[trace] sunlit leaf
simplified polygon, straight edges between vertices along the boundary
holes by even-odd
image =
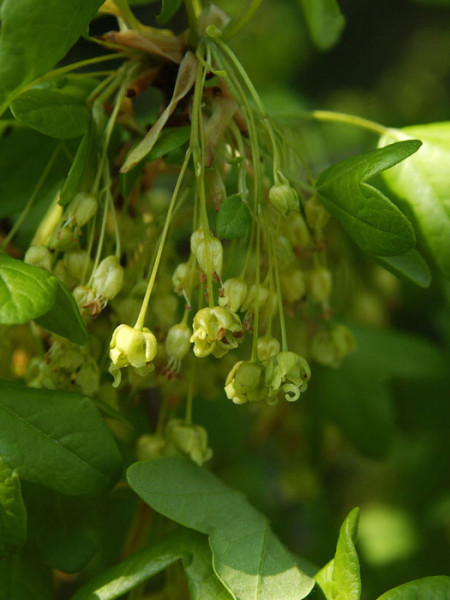
[[[450,122],[408,127],[401,130],[391,130],[379,140],[381,146],[399,139],[403,140],[416,137],[422,140],[423,144],[416,154],[406,161],[383,173],[384,178],[388,186],[400,198],[402,205],[411,216],[422,243],[443,275],[450,279],[450,171],[448,167],[450,159]]]
[[[379,597],[378,600],[450,600],[450,577],[446,576],[432,576],[406,583],[386,592]]]
[[[55,301],[58,280],[46,271],[28,264],[4,254],[0,254],[0,323],[7,324],[20,324],[39,317],[51,309]]]
[[[398,256],[412,249],[415,244],[415,237],[412,225],[399,208],[377,189],[366,182],[376,175],[405,159],[418,150],[421,144],[415,139],[400,143],[396,143],[381,149],[346,159],[333,165],[320,174],[316,182],[318,196],[330,213],[336,218],[347,233],[365,252],[378,256]]]
[[[159,541],[144,549],[128,557],[123,561],[98,576],[84,586],[73,596],[72,600],[113,600],[120,597],[177,561],[181,559],[187,577],[191,600],[232,600],[232,597],[215,575],[212,566],[212,558],[206,537],[195,532],[182,529],[168,535]]]
[[[357,531],[359,515],[359,509],[355,508],[349,513],[341,527],[337,544],[335,556],[331,561],[314,576],[324,595],[327,600],[359,600],[361,593],[361,586],[359,562],[355,547],[355,543]]]
[[[299,600],[307,595],[315,583],[296,566],[295,561],[271,531],[267,519],[253,508],[241,494],[229,488],[210,473],[189,460],[177,457],[168,457],[145,462],[136,463],[128,469],[127,476],[131,486],[147,504],[157,511],[183,525],[209,535],[216,573],[227,587],[240,599],[265,600]]]

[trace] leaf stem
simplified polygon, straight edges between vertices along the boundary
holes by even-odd
[[[61,144],[58,144],[53,152],[36,185],[32,194],[17,220],[7,236],[4,239],[2,243],[2,248],[5,249],[14,237],[31,209],[39,193],[53,166],[57,156],[61,148]]]
[[[389,131],[390,129],[376,122],[357,116],[338,112],[317,110],[311,112],[299,113],[298,118],[310,118],[314,120],[325,121],[338,122],[358,127],[371,131],[379,135],[383,135]]]
[[[137,320],[134,326],[137,329],[142,329],[150,298],[153,288],[160,262],[172,216],[175,205],[184,176],[186,170],[192,153],[191,148],[189,148],[187,152],[176,183],[175,187],[168,209],[155,260],[150,277],[147,288],[141,307]]]

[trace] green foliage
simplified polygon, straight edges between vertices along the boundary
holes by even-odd
[[[2,423],[2,436],[0,440],[0,453],[9,468],[15,469],[24,480],[39,483],[65,494],[78,496],[99,494],[109,489],[115,482],[120,474],[121,461],[117,446],[93,404],[88,398],[72,393],[29,388],[22,385],[0,382],[0,411]],[[72,431],[74,420],[76,421],[76,432]]]
[[[18,213],[22,210],[33,193],[48,162],[51,155],[58,147],[58,141],[27,128],[14,121],[4,121],[0,129],[1,140],[0,151],[1,176],[0,181],[0,195],[2,199],[0,205],[0,217],[10,216]],[[52,201],[60,183],[64,177],[69,166],[68,158],[59,152],[50,172],[40,188],[36,201],[46,206]]]
[[[409,582],[386,592],[380,596],[378,600],[414,600],[418,598],[422,600],[432,600],[437,598],[440,600],[448,600],[450,597],[450,577],[439,576],[429,577]]]
[[[87,343],[87,330],[73,297],[62,282],[44,270],[33,266],[3,254],[0,258],[0,323],[7,324],[14,324],[25,323],[34,318],[40,325],[79,344]]]
[[[327,600],[359,600],[361,593],[361,586],[359,562],[355,547],[359,516],[359,509],[355,508],[348,515],[341,527],[337,544],[335,557],[320,571],[315,575],[315,579],[320,587]]]
[[[220,206],[217,217],[217,232],[219,237],[227,239],[234,239],[243,237],[247,235],[251,226],[251,216],[247,205],[244,203],[239,195],[234,195],[226,198]]]
[[[39,555],[43,563],[48,566],[69,573],[73,573],[81,570],[93,556],[99,547],[101,539],[101,513],[98,498],[88,498],[67,496],[39,485],[25,482],[23,486],[23,492],[28,514],[28,543]]]
[[[52,581],[51,573],[49,569],[42,568],[38,555],[26,550],[25,551],[11,555],[4,560],[0,561],[0,598],[4,598],[10,600],[23,600],[26,598],[32,598],[38,600],[52,600],[53,596]]]
[[[58,280],[46,271],[24,263],[5,254],[0,254],[0,322],[4,324],[13,324],[24,323],[41,316],[50,310],[55,301],[56,291],[59,286]]]
[[[422,243],[443,275],[450,278],[450,175],[447,167],[450,156],[450,123],[438,123],[426,125],[419,125],[405,128],[399,131],[389,131],[380,139],[380,146],[397,139],[419,137],[423,143],[418,152],[407,161],[384,173],[383,175],[389,187],[398,195],[406,209],[410,213],[420,237]]]
[[[40,84],[26,91],[13,101],[11,105],[11,111],[17,119],[26,125],[48,136],[64,139],[78,137],[86,132],[90,119],[90,112],[86,104],[87,95],[93,88],[96,82],[89,79],[85,79],[73,76],[69,76]]]
[[[388,270],[399,277],[403,277],[415,284],[423,288],[429,287],[431,283],[431,272],[426,262],[420,253],[416,250],[411,250],[399,256],[389,257],[377,257],[377,261]]]
[[[20,549],[24,544],[27,538],[27,515],[25,506],[22,497],[20,480],[17,472],[13,471],[0,459],[0,560]]]
[[[216,573],[237,598],[267,600],[276,597],[285,599],[304,598],[313,586],[312,580],[296,566],[293,559],[271,531],[267,520],[251,506],[241,494],[233,491],[212,475],[189,461],[179,458],[163,458],[158,460],[134,464],[128,469],[127,476],[131,487],[155,510],[183,525],[209,535]]]
[[[211,554],[205,536],[184,529],[180,529],[168,535],[148,548],[141,550],[88,583],[75,594],[72,600],[93,600],[97,598],[104,600],[112,600],[133,589],[177,561],[182,560],[192,600],[207,600],[211,598],[219,600],[231,600],[231,596],[216,577],[212,567]]]
[[[69,0],[62,5],[58,0],[50,0],[44,3],[37,3],[32,0],[3,0],[0,9],[0,17],[2,24],[0,39],[0,115],[26,85],[47,72],[56,62],[62,58],[82,34],[86,33],[90,21],[102,3],[102,0],[86,0],[81,7],[76,0]]]
[[[416,140],[393,144],[388,147],[342,161],[330,167],[320,174],[316,182],[316,188],[320,199],[329,211],[340,223],[345,230],[364,251],[375,256],[397,256],[413,248],[415,244],[414,230],[405,216],[386,196],[366,182],[371,178],[405,159],[418,150],[421,144]]]

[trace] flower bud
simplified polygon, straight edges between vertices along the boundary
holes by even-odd
[[[210,234],[205,236],[203,230],[198,230],[191,235],[191,249],[198,262],[200,268],[203,272],[208,273],[208,266],[211,270],[211,275],[215,273],[220,277],[222,272],[223,264],[223,249],[220,240]]]
[[[191,343],[194,343],[194,354],[198,357],[205,357],[211,354],[217,358],[224,356],[228,351],[237,347],[241,340],[242,325],[239,316],[228,309],[220,306],[202,309],[197,312],[194,318],[193,326],[194,332],[190,339]]]
[[[345,357],[356,349],[356,342],[350,330],[345,325],[334,325],[331,330],[326,330],[316,333],[312,340],[311,347],[311,353],[314,359],[321,364],[335,368],[339,367],[342,361]]]
[[[100,374],[96,360],[91,356],[85,356],[83,363],[79,369],[75,374],[73,379],[74,383],[80,387],[82,393],[90,396],[98,391]]]
[[[181,360],[186,356],[190,349],[190,340],[192,333],[191,328],[184,323],[180,323],[173,325],[169,330],[165,342],[166,351],[169,356],[174,358],[177,360]]]
[[[246,282],[239,278],[235,277],[236,278],[231,278],[225,281],[223,285],[223,296],[219,298],[219,305],[228,308],[233,312],[236,312],[240,310],[241,306],[245,299],[247,294],[247,286]]]
[[[144,201],[148,204],[149,207],[152,212],[158,214],[167,211],[171,198],[170,192],[164,188],[153,188],[146,193],[144,197]]]
[[[95,271],[92,281],[92,287],[96,294],[106,300],[112,300],[120,291],[122,287],[124,274],[118,258],[115,256],[109,256],[102,260]]]
[[[98,203],[94,195],[82,192],[78,192],[68,207],[67,217],[75,222],[77,226],[81,227],[94,217],[97,211]]]
[[[265,383],[270,390],[270,397],[272,402],[276,404],[279,394],[284,393],[285,400],[292,401],[298,400],[301,392],[306,390],[311,374],[309,366],[305,359],[293,352],[283,351],[267,362],[266,367]]]
[[[133,366],[138,374],[144,376],[151,372],[155,367],[151,364],[157,353],[157,340],[153,333],[147,328],[137,329],[127,325],[123,324],[116,328],[113,334],[110,344],[110,357],[112,364],[109,370],[114,377],[113,387],[117,387],[120,383],[120,369],[124,367]]]
[[[276,184],[271,187],[269,191],[269,200],[272,205],[282,217],[287,217],[290,212],[299,212],[299,200],[298,195],[295,189],[287,183]]]
[[[155,434],[144,434],[139,437],[136,444],[136,454],[137,460],[149,460],[163,456],[166,443],[165,439],[161,435]]]
[[[76,286],[73,291],[72,294],[80,309],[80,313],[87,309],[94,304],[96,296],[94,291],[90,287],[86,286]]]
[[[308,279],[307,284],[309,297],[313,303],[318,304],[328,299],[331,293],[332,285],[332,279],[330,271],[324,267],[319,267],[312,270],[308,275]]]
[[[317,197],[318,196],[314,196],[306,202],[304,207],[306,219],[308,224],[312,229],[317,230],[322,230],[327,224],[331,216],[330,214],[323,205]]]
[[[42,245],[31,245],[28,249],[25,255],[24,260],[25,263],[38,267],[50,272],[51,270],[52,257],[51,253],[47,247]]]
[[[77,241],[77,237],[74,232],[70,227],[66,226],[55,231],[52,235],[49,242],[49,246],[50,250],[64,251],[74,246]]]
[[[63,259],[63,263],[68,272],[70,276],[78,281],[82,279],[84,273],[90,271],[92,267],[92,262],[88,253],[88,252],[81,250],[73,250],[75,251],[65,252]]]
[[[289,303],[294,303],[301,299],[306,294],[306,285],[304,273],[298,269],[290,269],[280,274],[280,279],[282,296],[285,301]]]
[[[267,399],[268,395],[268,391],[264,382],[264,369],[263,365],[250,361],[241,361],[236,363],[227,376],[225,384],[225,392],[228,398],[232,400],[235,404],[243,404],[247,402],[253,402]]]
[[[266,361],[274,356],[279,353],[280,349],[280,345],[279,341],[275,338],[271,336],[266,335],[258,338],[257,351],[259,361]]]
[[[312,240],[310,231],[302,214],[300,213],[292,213],[283,223],[284,232],[289,241],[292,245],[294,249],[302,249],[306,248],[310,245]]]
[[[200,275],[197,267],[189,262],[180,263],[176,268],[172,276],[172,281],[174,292],[179,295],[182,295],[183,290],[190,292],[192,288],[198,286],[200,279]]]
[[[265,285],[261,284],[257,285],[253,284],[249,289],[241,308],[242,311],[247,311],[252,313],[255,311],[257,303],[258,303],[259,310],[264,307],[268,301],[270,296],[269,289]]]
[[[206,430],[201,426],[188,424],[179,419],[173,419],[166,425],[165,434],[167,444],[165,453],[169,455],[174,454],[180,454],[188,456],[196,463],[201,466],[205,462],[210,459],[212,455],[212,451],[208,446],[208,436]]]

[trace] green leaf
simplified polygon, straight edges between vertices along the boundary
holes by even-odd
[[[450,577],[446,576],[432,576],[406,583],[390,590],[381,595],[377,600],[450,600]]]
[[[321,589],[327,600],[359,600],[361,593],[361,586],[359,562],[354,543],[356,539],[359,516],[359,509],[355,508],[348,515],[341,527],[337,544],[335,556],[330,562],[317,573],[314,577]]]
[[[240,196],[237,194],[228,197],[224,200],[219,209],[217,216],[217,230],[218,236],[227,239],[234,239],[244,237],[249,231],[252,221],[250,212],[247,206],[242,200]]]
[[[411,216],[421,241],[438,268],[445,277],[450,278],[450,173],[448,166],[450,159],[450,122],[408,127],[398,131],[392,130],[380,139],[381,147],[394,140],[418,137],[424,142],[419,151],[407,161],[387,171],[383,175],[388,186],[400,198],[402,205]]]
[[[85,344],[88,339],[88,333],[75,300],[62,282],[46,271],[13,258],[5,254],[0,254],[0,323],[7,324],[21,324],[33,319],[41,326],[78,344]]]
[[[384,148],[344,160],[330,167],[320,174],[316,182],[317,191],[320,199],[332,215],[336,218],[347,233],[365,252],[377,256],[398,256],[412,249],[416,243],[413,227],[397,206],[378,190],[365,182],[379,173],[405,159],[418,150],[421,144],[416,139],[393,144]]]
[[[35,131],[27,128],[17,121],[13,121],[3,129],[0,135],[0,218],[14,215],[20,213],[32,195],[37,184],[51,156],[60,142]],[[69,167],[69,161],[65,153],[59,152],[49,173],[36,199],[36,204],[47,198],[51,201],[55,195],[58,184],[64,178]]]
[[[340,531],[334,561],[334,566],[332,580],[333,599],[337,600],[359,600],[361,593],[361,589],[360,570],[358,556],[355,547],[359,517],[359,508],[354,508],[349,514],[342,525]]]
[[[102,573],[84,586],[73,596],[72,600],[113,600],[125,594],[180,559],[184,560],[183,564],[187,577],[191,600],[231,600],[231,596],[214,574],[212,566],[212,556],[205,537],[192,531],[182,529],[168,535],[151,546],[140,551],[128,557],[124,561]]]
[[[0,454],[9,467],[17,470],[22,479],[43,485],[68,495],[95,495],[106,491],[112,486],[120,475],[121,465],[121,458],[111,433],[102,420],[93,403],[86,397],[72,393],[31,388],[6,382],[0,382],[0,420],[2,424],[2,435],[0,439]]]
[[[93,556],[100,546],[101,534],[101,516],[98,498],[83,498],[66,496],[44,487],[24,481],[23,490],[24,499],[28,510],[28,521],[29,543],[36,550],[44,564],[65,572],[73,573],[82,569]]]
[[[86,103],[87,96],[97,81],[90,79],[82,79],[68,76],[63,78],[58,78],[34,87],[23,93],[11,103],[11,111],[17,119],[32,128],[46,135],[57,138],[66,139],[78,137],[85,133],[90,121],[90,112]]]
[[[0,560],[7,555],[15,552],[23,546],[27,537],[27,514],[21,491],[20,479],[17,472],[11,470],[0,458]]]
[[[60,192],[59,202],[62,206],[66,206],[74,197],[79,191],[83,191],[89,187],[88,185],[84,186],[86,180],[90,181],[93,177],[97,165],[97,161],[95,143],[95,129],[91,120],[88,127],[79,145],[73,162],[68,173]]]
[[[160,14],[156,17],[159,24],[164,24],[168,22],[175,14],[179,9],[181,5],[182,0],[162,0],[162,6]]]
[[[89,23],[104,0],[85,0],[81,3],[77,0],[47,0],[43,3],[32,0],[3,0],[0,6],[0,19],[2,23],[0,37],[0,115],[20,92],[24,86],[45,73],[57,63],[86,31]]]
[[[8,557],[0,562],[0,599],[5,600],[54,600],[54,596],[52,576],[50,570],[42,565],[37,555],[27,551],[24,551]]]
[[[241,494],[232,490],[211,474],[187,459],[176,457],[166,457],[146,462],[135,463],[126,471],[129,484],[150,507],[176,522],[210,536],[210,544],[213,554],[215,571],[225,585],[237,598],[257,600],[299,600],[307,595],[315,583],[297,567],[294,560],[271,531],[267,519],[253,508]]]
[[[190,126],[178,127],[165,128],[161,133],[151,151],[146,158],[146,162],[158,159],[177,149],[190,139]],[[127,198],[137,183],[146,163],[142,161],[138,166],[129,171],[119,174],[119,178],[121,193],[125,199]]]
[[[55,298],[53,305],[48,311],[41,316],[34,319],[40,326],[50,331],[66,338],[76,344],[82,345],[87,343],[88,339],[88,332],[85,324],[81,316],[79,308],[74,298],[67,288],[61,281],[57,279]]]
[[[345,20],[340,11],[339,6],[336,0],[300,0],[306,19],[312,40],[319,49],[326,50],[332,47],[339,39],[343,28],[345,24]]]
[[[51,309],[55,301],[58,284],[58,280],[46,271],[28,264],[4,254],[0,254],[0,324],[20,324],[39,317]]]
[[[415,250],[411,250],[399,256],[387,257],[380,257],[376,259],[382,266],[394,274],[411,282],[425,289],[430,286],[432,277],[428,265],[420,253]]]

